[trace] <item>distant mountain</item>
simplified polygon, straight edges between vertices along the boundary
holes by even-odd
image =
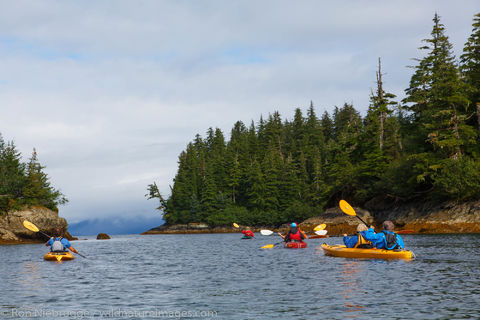
[[[144,232],[144,231],[161,225],[166,222],[160,217],[144,218],[146,217],[121,217],[123,218],[116,217],[112,218],[89,219],[74,223],[69,224],[69,233],[75,236],[82,235],[95,235],[99,233],[116,234],[138,234]]]

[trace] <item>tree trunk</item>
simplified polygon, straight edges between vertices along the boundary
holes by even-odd
[[[384,122],[386,118],[386,114],[384,110],[383,109],[383,104],[385,103],[384,99],[384,95],[382,79],[381,66],[381,59],[379,56],[378,63],[377,84],[377,91],[379,102],[380,111],[379,122],[379,146],[381,150],[383,149],[384,141]]]
[[[478,102],[476,103],[477,111],[477,116],[478,128],[480,132],[480,102]]]
[[[455,147],[455,149],[454,154],[452,158],[454,159],[458,159],[461,156],[462,152],[459,145],[460,143],[460,138],[458,124],[459,121],[458,120],[457,112],[455,106],[453,107],[454,111],[453,119],[453,125],[454,135],[458,143]]]
[[[384,137],[384,126],[385,116],[385,112],[382,111],[380,114],[379,121],[380,119],[379,128],[379,146],[382,151],[384,143],[384,141],[383,143]]]

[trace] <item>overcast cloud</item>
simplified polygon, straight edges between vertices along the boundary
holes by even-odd
[[[155,180],[163,193],[167,195],[176,171],[178,155],[197,133],[204,134],[209,127],[220,127],[227,136],[235,121],[242,120],[247,124],[276,110],[285,118],[291,119],[295,107],[306,109],[312,99],[318,114],[349,101],[362,113],[367,110],[370,90],[374,85],[377,59],[382,56],[385,88],[401,97],[412,73],[406,66],[412,64],[411,58],[420,57],[421,39],[429,37],[434,13],[438,11],[458,57],[471,30],[473,15],[480,11],[478,0],[462,1],[460,5],[451,1],[132,1],[17,1],[0,1],[0,131],[6,140],[13,140],[26,159],[35,147],[54,185],[65,193],[71,202],[60,209],[60,214],[70,222],[92,219],[117,217],[139,219],[156,215],[156,203],[145,199],[146,186]]]

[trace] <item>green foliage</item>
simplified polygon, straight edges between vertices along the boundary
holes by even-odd
[[[467,157],[463,157],[457,160],[446,159],[442,162],[441,166],[433,179],[434,195],[440,198],[447,197],[451,199],[462,201],[480,198],[480,163]]]
[[[40,164],[37,158],[37,154],[34,149],[32,156],[26,164],[21,162],[21,154],[17,150],[13,142],[5,143],[0,134],[0,212],[5,213],[14,210],[18,210],[25,206],[35,206],[33,205],[43,206],[53,210],[58,210],[57,205],[64,204],[68,201],[64,195],[58,190],[54,189],[51,185],[48,176],[42,171],[45,167]]]
[[[439,17],[435,15],[431,35],[420,49],[427,54],[417,60],[402,106],[395,99],[395,95],[385,90],[379,61],[376,88],[372,90],[369,110],[363,118],[351,103],[335,108],[332,115],[325,112],[318,118],[312,101],[304,114],[300,108],[295,108],[292,120],[283,120],[280,114],[276,111],[248,127],[238,120],[232,128],[228,142],[220,129],[209,128],[204,139],[198,134],[179,156],[178,169],[168,200],[163,198],[154,184],[149,186],[148,198],[158,198],[167,223],[206,222],[211,225],[229,225],[233,222],[249,225],[278,225],[291,221],[301,221],[321,213],[324,206],[336,205],[341,198],[355,199],[358,204],[372,200],[405,201],[435,197],[442,200],[461,200],[480,199],[480,177],[478,137],[478,126],[472,105],[478,102],[480,59],[480,15],[475,16],[473,33],[466,44],[461,67],[457,66],[452,48]]]

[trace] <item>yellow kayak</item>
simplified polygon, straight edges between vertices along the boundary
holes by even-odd
[[[61,261],[72,260],[74,259],[74,255],[70,252],[49,252],[44,255],[44,260],[55,261]]]
[[[392,250],[378,249],[375,248],[373,249],[347,248],[346,246],[342,245],[332,245],[322,244],[322,248],[324,251],[325,255],[338,257],[355,258],[363,258],[386,259],[405,259],[409,260],[415,257],[412,251],[403,250],[399,251]]]

